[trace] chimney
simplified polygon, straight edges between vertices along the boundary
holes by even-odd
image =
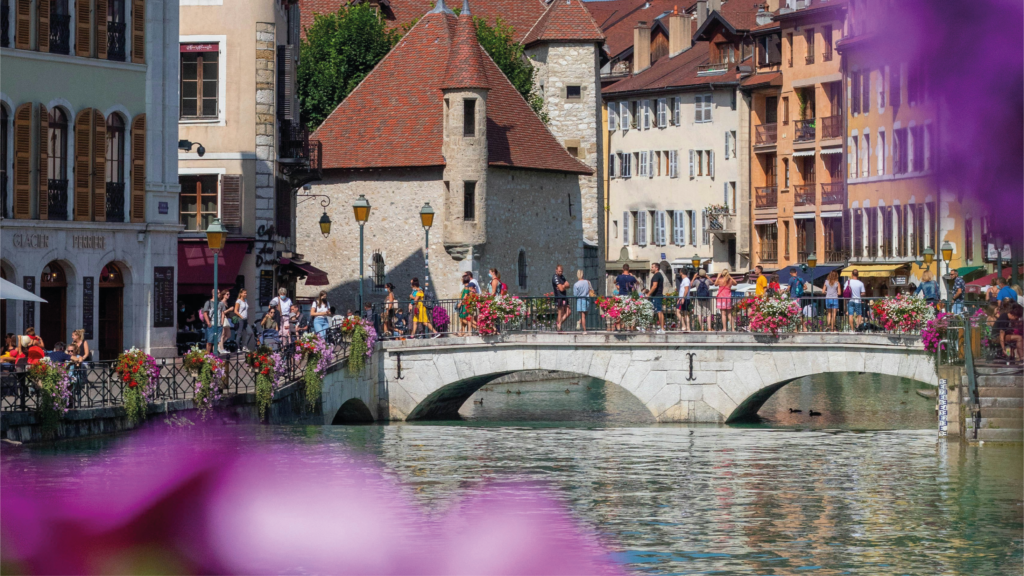
[[[722,4],[721,0],[708,0],[708,13],[715,12],[721,12],[721,4]]]
[[[651,65],[651,54],[650,50],[651,30],[649,25],[644,21],[640,21],[634,29],[633,62],[633,73],[636,74],[650,67]]]
[[[690,26],[689,19],[684,20],[684,16],[679,13],[677,5],[675,6],[668,19],[669,39],[669,57],[673,56],[681,52],[686,48],[689,47],[689,43],[685,41],[685,30],[688,30]]]
[[[703,25],[707,18],[708,14],[708,5],[707,0],[697,0],[696,4],[697,24],[698,29]]]
[[[760,5],[759,10],[756,14],[755,19],[756,25],[761,26],[767,24],[771,22],[773,17],[771,12],[766,11],[764,5]]]

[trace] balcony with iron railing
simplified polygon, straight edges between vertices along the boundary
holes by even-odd
[[[822,132],[822,140],[826,139],[841,138],[843,133],[842,119],[842,115],[835,115],[821,118]]]
[[[824,252],[824,262],[827,264],[841,263],[849,260],[849,251],[844,249],[827,248]]]
[[[814,206],[816,203],[816,183],[810,183],[794,186],[794,206]]]
[[[823,52],[822,61],[825,62],[831,61],[833,58],[833,52],[831,43],[828,43],[825,51]]]
[[[125,222],[125,182],[106,182],[105,206],[106,222]]]
[[[278,161],[292,188],[298,188],[309,182],[322,180],[322,145],[320,141],[310,139],[308,129],[288,121],[282,121],[281,134],[280,154]]]
[[[823,205],[829,205],[836,204],[845,205],[845,183],[840,181],[841,182],[821,183],[822,190],[821,203]]]
[[[111,61],[118,61],[122,62],[126,60],[126,22],[121,22],[107,21],[107,59]]]
[[[773,186],[756,188],[755,197],[755,205],[757,209],[768,208],[777,208],[777,187]]]
[[[711,63],[704,65],[699,65],[697,73],[700,76],[718,75],[727,72],[730,66],[730,62],[721,62],[717,63]]]
[[[762,240],[760,243],[760,247],[758,253],[759,260],[762,262],[778,262],[778,250],[777,241],[771,240]]]
[[[777,142],[777,123],[768,123],[755,126],[755,146],[760,146],[775,145]]]
[[[68,179],[48,179],[47,216],[47,220],[68,220]]]
[[[738,221],[737,216],[734,211],[727,207],[721,206],[707,209],[706,212],[708,220],[708,228],[712,234],[715,234],[720,237],[725,237],[736,233],[738,226]]]
[[[814,64],[815,60],[815,57],[813,52],[809,52],[805,57],[805,63],[808,65]]]
[[[805,120],[799,120],[794,123],[794,142],[813,142],[816,137],[816,119],[812,118]]]
[[[3,2],[0,6],[0,46],[5,48],[10,46],[10,7],[8,2]]]
[[[51,13],[49,21],[49,52],[59,54],[70,54],[70,30],[71,14],[57,14]]]

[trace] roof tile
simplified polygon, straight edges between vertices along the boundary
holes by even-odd
[[[527,45],[541,41],[581,41],[588,40],[599,42],[604,40],[605,36],[587,8],[583,4],[581,0],[553,0],[547,9],[523,40],[523,44]]]

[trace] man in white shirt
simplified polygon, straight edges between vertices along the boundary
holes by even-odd
[[[477,294],[481,294],[481,289],[479,284],[474,278],[472,270],[466,272],[469,278],[469,285],[475,288]]]
[[[692,304],[688,298],[691,282],[689,275],[684,272],[677,278],[678,288],[676,314],[679,321],[679,326],[681,331],[686,332],[690,332],[690,312]]]
[[[280,321],[279,332],[282,344],[286,344],[290,343],[290,320],[292,301],[287,297],[287,288],[281,287],[278,293],[279,295],[270,301],[269,306],[273,308],[278,308],[280,313],[279,315]]]
[[[863,318],[863,304],[861,299],[866,289],[864,283],[859,280],[859,273],[856,269],[851,272],[851,278],[848,283],[851,293],[851,299],[849,303],[849,313],[853,322],[850,329],[854,330],[861,325]]]

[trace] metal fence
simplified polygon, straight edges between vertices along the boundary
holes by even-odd
[[[122,406],[124,384],[114,371],[115,362],[88,362],[74,367],[70,408],[76,409]],[[0,386],[2,390],[0,401],[0,411],[9,412],[34,411],[38,405],[39,390],[34,384],[28,381],[26,368],[6,365],[0,375]],[[183,358],[157,359],[160,372],[157,380],[155,394],[150,399],[151,403],[189,399],[195,396],[196,377],[183,367]],[[245,363],[245,354],[240,352],[221,356],[225,363],[225,377],[221,383],[221,395],[232,395],[255,392],[256,384],[255,372]],[[283,385],[299,380],[305,368],[305,360],[295,360],[295,344],[280,347],[281,357],[286,364],[286,368]],[[335,364],[347,358],[349,342],[338,328],[331,328],[324,336],[334,352]]]
[[[525,317],[510,325],[497,327],[499,332],[580,332],[587,331],[631,331],[640,329],[603,318],[594,297],[567,297],[559,299],[547,296],[521,298],[527,309]],[[389,307],[384,303],[374,304],[373,313],[375,326],[382,339],[410,337],[432,337],[435,331],[442,335],[467,335],[475,333],[475,316],[467,311],[459,299],[425,301],[424,306],[430,325],[417,322],[413,334],[413,318],[416,309],[415,302],[399,301]],[[676,296],[665,296],[661,303],[667,331],[730,331],[749,332],[753,298],[736,296],[730,299],[706,298],[693,298],[680,310]],[[801,321],[783,332],[901,333],[895,330],[886,330],[872,309],[872,303],[880,298],[862,298],[859,303],[848,299],[835,299],[833,309],[825,298],[817,295],[800,298]],[[660,329],[655,315],[655,323],[647,331]],[[398,310],[405,315],[398,318]]]

